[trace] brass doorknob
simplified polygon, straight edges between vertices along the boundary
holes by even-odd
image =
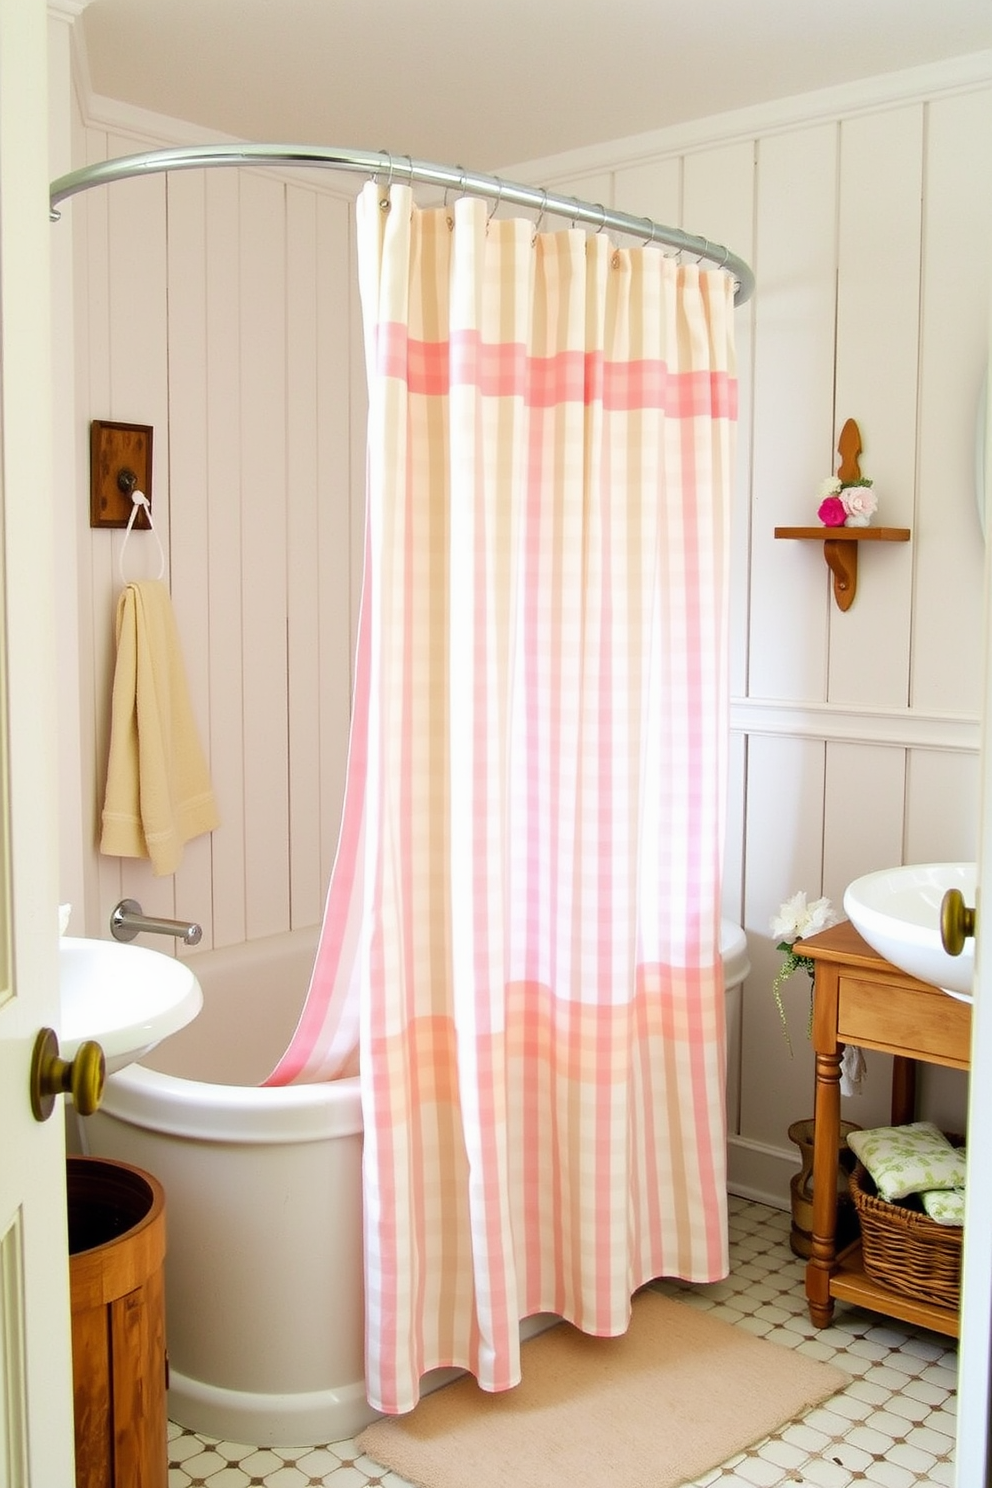
[[[105,1058],[101,1046],[93,1041],[85,1041],[79,1045],[75,1057],[70,1061],[60,1058],[57,1036],[52,1028],[44,1028],[38,1033],[33,1053],[30,1078],[30,1096],[33,1115],[38,1122],[47,1120],[52,1113],[57,1095],[71,1092],[74,1105],[81,1116],[90,1115],[98,1109],[103,1096],[106,1074]]]
[[[940,934],[943,947],[949,956],[958,956],[962,953],[966,939],[975,935],[976,925],[976,910],[966,905],[960,890],[952,888],[945,893],[941,904],[940,917]]]

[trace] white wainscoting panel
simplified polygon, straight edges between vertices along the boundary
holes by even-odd
[[[816,518],[811,509],[825,466],[828,474],[835,440],[833,411],[837,144],[837,127],[824,125],[759,141],[757,169],[757,208],[754,265],[756,276],[750,586],[749,695],[797,699],[826,697],[828,601],[822,549],[815,543],[774,539],[775,527],[806,525]]]
[[[863,443],[861,474],[873,479],[880,503],[875,525],[913,529],[918,374],[923,108],[919,105],[844,121],[840,134],[837,354],[835,428],[838,434],[849,416],[858,421]],[[912,552],[908,544],[859,544],[859,580],[856,601],[846,613],[831,604],[829,700],[846,704],[904,706],[908,705],[910,626],[891,622],[908,614],[912,600]],[[835,474],[839,461],[836,451],[824,475]],[[810,520],[815,521],[815,501],[810,502]]]
[[[989,267],[992,251],[992,88],[934,101],[928,108],[926,172],[926,225],[922,269],[922,307],[919,498],[914,547],[916,574],[912,628],[912,705],[924,709],[980,713],[979,649],[983,623],[983,548],[976,510],[974,473],[975,421],[980,387],[989,359]]]

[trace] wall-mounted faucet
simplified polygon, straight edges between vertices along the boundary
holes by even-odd
[[[144,916],[140,903],[132,899],[123,899],[114,909],[110,918],[110,930],[113,937],[119,942],[130,942],[140,933],[154,933],[174,936],[190,946],[198,945],[202,937],[202,928],[198,923]]]

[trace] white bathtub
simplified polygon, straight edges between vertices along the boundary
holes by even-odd
[[[82,1123],[88,1151],[132,1163],[157,1177],[166,1190],[166,1323],[170,1369],[169,1416],[182,1425],[218,1438],[260,1445],[316,1445],[351,1437],[376,1415],[365,1398],[361,1180],[362,1120],[358,1079],[287,1088],[257,1088],[289,1042],[305,997],[318,932],[310,929],[187,957],[200,979],[205,1001],[199,1017],[144,1058],[109,1078],[101,1110]],[[746,941],[738,926],[724,921],[721,938],[727,990],[741,982],[748,972]]]
[[[133,1163],[156,1176],[166,1189],[166,1293],[170,1419],[218,1438],[263,1445],[308,1445],[348,1438],[375,1417],[365,1398],[361,1191],[362,1121],[358,1079],[289,1088],[257,1088],[289,1041],[305,997],[317,939],[312,929],[188,957],[203,987],[204,1006],[196,1020],[144,1058],[109,1078],[101,1110],[83,1124],[89,1151]]]

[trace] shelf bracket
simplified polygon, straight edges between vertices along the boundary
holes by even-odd
[[[847,611],[853,602],[857,587],[858,555],[858,543],[827,538],[823,544],[825,561],[833,576],[833,590],[835,601],[841,611]]]

